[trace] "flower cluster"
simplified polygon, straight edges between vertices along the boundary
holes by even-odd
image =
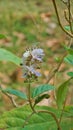
[[[34,48],[36,49],[27,50],[23,55],[22,60],[23,74],[24,79],[26,76],[26,78],[34,76],[34,77],[38,77],[41,76],[41,73],[37,71],[38,67],[39,64],[43,61],[44,53],[43,49],[39,48]]]

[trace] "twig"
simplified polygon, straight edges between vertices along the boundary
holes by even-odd
[[[69,36],[73,38],[73,34],[65,30],[61,23],[58,12],[55,0],[52,0],[55,10],[58,21],[59,24],[62,30]]]
[[[62,0],[61,0],[63,3],[67,5],[67,2],[66,2]]]
[[[70,48],[73,42],[73,38],[70,38],[70,43],[69,41],[68,47]]]
[[[13,97],[9,94],[2,91],[2,93],[8,97],[11,101],[14,107],[19,107],[17,103],[15,101]]]
[[[60,62],[56,68],[54,70],[50,76],[49,74],[49,77],[46,82],[46,83],[50,82],[50,81],[55,75],[58,71],[60,67],[63,62],[64,58],[67,54],[65,53],[62,58]]]
[[[66,10],[64,10],[64,16],[67,22],[69,23],[69,20],[67,16]]]
[[[47,113],[51,115],[54,119],[56,122],[58,128],[57,129],[57,130],[61,130],[61,128],[58,120],[55,114],[52,112],[44,110],[40,110],[36,112],[39,113]]]
[[[0,84],[1,92],[9,98],[12,103],[14,107],[19,107],[17,103],[15,101],[13,97],[9,94],[3,91],[2,87],[1,86]]]
[[[11,100],[11,101],[14,107],[19,107],[19,106],[15,101],[14,99],[10,94],[2,92]]]
[[[60,67],[63,62],[64,58],[67,54],[66,52],[61,59],[61,60],[58,65],[53,71],[51,74],[52,75],[47,76],[49,77],[46,82],[47,83],[51,82],[50,81],[55,75],[59,70]],[[68,44],[69,49],[70,48],[72,44],[73,38],[70,38],[70,40]]]
[[[49,77],[46,82],[46,83],[50,82],[50,81],[55,75],[59,70],[60,67],[63,62],[64,58],[67,54],[66,52],[61,59],[61,60],[57,67],[53,70],[52,74],[47,77]],[[70,47],[72,43],[72,37],[68,45]]]
[[[73,32],[72,28],[71,15],[71,9],[70,11],[71,7],[70,4],[70,0],[68,0],[68,7],[67,5],[69,14],[69,18],[68,22],[69,20],[70,30],[72,34]]]

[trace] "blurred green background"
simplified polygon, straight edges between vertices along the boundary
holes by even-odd
[[[26,49],[35,46],[43,48],[45,52],[45,56],[44,61],[42,67],[42,76],[38,81],[38,82],[33,83],[33,85],[36,84],[45,83],[48,73],[53,70],[57,63],[57,58],[61,56],[64,51],[65,51],[62,45],[63,44],[68,43],[69,38],[65,35],[65,34],[60,28],[57,21],[56,16],[53,5],[51,0],[42,0],[44,1],[38,0],[0,0],[0,33],[5,35],[7,37],[5,38],[0,40],[0,47],[3,48],[4,48],[12,52],[17,55],[17,56],[22,57],[22,55]],[[18,67],[12,63],[8,63],[4,61],[2,62],[0,62],[0,81],[3,88],[10,87],[22,90],[22,91],[26,91],[25,88],[25,86],[21,77],[22,73],[20,67]],[[8,110],[13,107],[12,106],[7,98],[2,94],[0,96],[0,113],[4,111],[4,110]],[[67,23],[64,17],[64,9],[67,7],[60,1],[62,0],[57,0],[58,12],[59,10],[60,17],[63,25],[67,25]],[[63,63],[61,68],[60,73],[57,74],[57,78],[58,78],[55,83],[55,85],[58,84],[60,84],[60,82],[65,80],[67,78],[66,73],[63,75],[62,71],[63,72],[68,70],[68,65],[66,68],[65,63]],[[23,101],[16,99],[17,100],[19,104],[23,104]],[[62,77],[62,76],[64,76],[63,80]],[[73,1],[72,4],[70,5],[73,5]],[[53,83],[53,81],[50,82]]]

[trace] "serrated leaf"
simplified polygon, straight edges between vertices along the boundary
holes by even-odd
[[[21,59],[12,53],[4,49],[0,48],[0,61],[8,61],[12,62],[17,65],[20,65],[21,61]]]
[[[0,39],[6,38],[4,34],[0,34]]]
[[[41,85],[35,88],[32,94],[32,96],[33,98],[45,92],[50,90],[54,90],[55,88],[55,87],[49,84],[45,84]]]
[[[67,94],[68,88],[68,84],[70,80],[70,79],[66,81],[58,87],[58,89],[56,93],[56,99],[58,107],[61,108],[63,107],[63,104],[65,100]]]
[[[73,72],[68,72],[67,75],[71,77],[73,77]]]
[[[71,54],[67,55],[64,59],[64,60],[72,65],[73,65],[73,55],[69,55]]]
[[[20,108],[17,108],[8,112],[6,112],[1,116],[0,117],[0,130],[2,129],[7,130],[38,130],[42,129],[43,130],[57,130],[57,126],[55,121],[54,120],[51,116],[50,114],[44,113],[36,113],[30,117],[30,118],[26,123],[25,127],[23,129],[23,126],[26,120],[31,113],[32,112],[29,106],[27,105],[28,106],[24,106]],[[66,130],[70,130],[73,129],[73,122],[72,124],[71,119],[67,118],[69,116],[69,112],[68,110],[68,115],[64,115],[63,118],[63,120],[61,122],[61,126],[62,130],[65,130],[66,127]],[[53,112],[55,115],[56,113],[56,117],[59,118],[61,113],[60,111],[59,113],[59,110],[54,108],[48,107],[37,106],[36,109],[38,110],[42,110],[46,109],[45,110]],[[66,124],[67,122],[67,126]],[[73,107],[72,108],[73,110]],[[69,108],[68,109],[69,111]]]
[[[23,99],[27,99],[27,98],[26,94],[18,90],[13,89],[9,88],[6,89],[2,91],[9,93],[10,94],[12,94],[19,97]]]
[[[33,129],[38,130],[40,130],[41,127],[43,130],[47,130],[50,126],[51,122],[52,123],[56,125],[55,121],[53,119],[50,115],[44,114],[43,113],[35,114],[29,119],[31,120],[28,120],[28,121],[24,128],[23,127],[25,121],[31,113],[32,112],[29,106],[24,106],[23,108],[19,108],[12,111],[4,114],[0,119],[0,129],[3,128],[8,128],[5,130],[13,130],[11,129],[15,130],[13,129],[18,130],[35,130]]]

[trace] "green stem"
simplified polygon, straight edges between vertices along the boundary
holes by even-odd
[[[61,59],[61,60],[57,67],[53,70],[52,74],[47,77],[49,77],[46,82],[47,83],[51,82],[50,81],[55,75],[59,70],[60,67],[63,62],[64,58],[67,54],[65,53]]]
[[[62,110],[59,121],[59,125],[60,124],[62,119],[65,106],[66,102],[66,99],[65,99]],[[70,77],[68,81],[71,81],[69,80],[73,79],[73,77],[71,77],[71,79]]]
[[[22,128],[26,127],[24,126],[27,125],[28,122],[34,113],[33,111],[26,119],[24,123]]]
[[[55,114],[52,112],[44,110],[40,110],[36,112],[39,113],[47,113],[51,115],[54,119],[57,125],[57,130],[62,130],[60,126],[59,122]]]
[[[32,104],[31,97],[31,89],[30,82],[29,80],[28,89],[28,98],[29,104],[33,112],[35,112],[34,108]]]

